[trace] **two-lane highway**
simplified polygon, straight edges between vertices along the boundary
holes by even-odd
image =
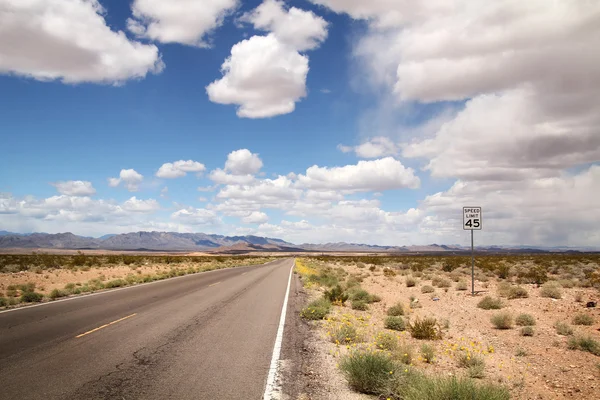
[[[293,260],[285,259],[259,266],[225,269],[111,291],[0,313],[0,399],[239,399],[260,399],[263,395]]]

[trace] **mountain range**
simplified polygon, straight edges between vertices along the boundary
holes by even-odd
[[[21,234],[4,231],[0,231],[0,248],[52,249],[89,250],[93,249],[104,250],[142,251],[207,251],[232,254],[256,251],[277,251],[352,252],[412,253],[450,252],[454,253],[470,251],[470,248],[457,245],[441,245],[435,244],[423,246],[382,246],[342,242],[319,244],[303,244],[297,245],[280,239],[248,235],[244,236],[228,236],[200,233],[150,232],[145,231],[119,234],[109,234],[98,238],[79,236],[69,232],[53,234],[43,233],[33,233]],[[516,246],[509,247],[490,246],[488,247],[477,247],[478,251],[516,253],[582,251],[598,251],[594,248]]]

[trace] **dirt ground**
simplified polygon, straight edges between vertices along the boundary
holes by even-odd
[[[311,322],[315,326],[310,354],[320,388],[314,392],[310,399],[366,399],[374,397],[354,393],[350,390],[337,367],[339,359],[353,347],[333,344],[326,333],[342,321],[350,321],[368,343],[379,331],[395,332],[400,343],[414,345],[415,359],[419,353],[419,347],[425,342],[436,348],[435,362],[431,365],[419,359],[413,361],[415,367],[436,375],[462,375],[466,371],[457,365],[457,356],[465,351],[480,355],[485,361],[485,381],[502,384],[509,388],[513,399],[600,399],[600,357],[587,352],[567,349],[568,337],[558,335],[554,327],[556,320],[570,324],[574,314],[585,313],[594,317],[593,326],[572,326],[576,335],[590,336],[600,342],[600,308],[585,308],[588,301],[600,302],[600,294],[596,288],[562,288],[562,299],[543,298],[537,285],[523,284],[530,296],[522,299],[503,300],[507,306],[501,310],[482,310],[476,304],[486,295],[497,297],[496,289],[498,282],[494,277],[485,283],[476,281],[476,290],[482,292],[473,298],[468,291],[457,291],[454,281],[449,289],[435,288],[435,293],[421,293],[421,285],[431,285],[431,280],[418,280],[415,287],[406,287],[404,275],[389,277],[383,276],[381,267],[371,273],[368,268],[337,264],[349,273],[363,276],[362,288],[381,297],[381,302],[370,304],[368,311],[351,310],[349,301],[342,307],[336,307],[327,321]],[[383,326],[387,308],[398,302],[403,303],[409,320],[432,316],[447,326],[442,340],[426,341],[413,339],[408,332],[386,331]],[[525,337],[520,335],[518,326],[505,330],[495,329],[490,321],[491,316],[501,311],[508,311],[515,317],[522,312],[532,315],[536,321],[534,337]],[[413,295],[423,307],[412,309],[408,306]],[[322,295],[318,290],[311,289],[313,298]]]

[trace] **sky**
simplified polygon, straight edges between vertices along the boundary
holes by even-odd
[[[144,230],[269,236],[297,243],[351,242],[385,245],[470,244],[470,233],[462,229],[462,206],[483,207],[483,230],[475,232],[476,245],[598,246],[600,239],[600,5],[597,1],[548,0],[482,2],[478,0],[394,0],[255,0],[0,0],[0,230],[15,232],[70,232],[91,237]]]

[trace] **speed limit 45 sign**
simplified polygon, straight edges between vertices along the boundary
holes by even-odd
[[[481,207],[463,207],[463,230],[482,230],[482,212]]]

